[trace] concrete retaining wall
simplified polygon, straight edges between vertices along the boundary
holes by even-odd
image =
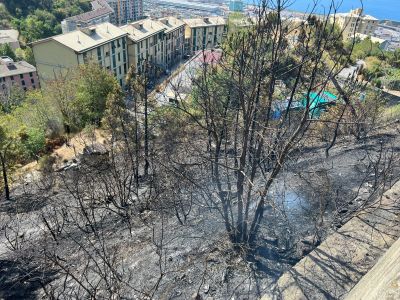
[[[264,296],[262,300],[277,299],[344,299],[349,292],[374,265],[400,236],[400,182],[398,182],[368,209],[354,217],[335,233],[331,235],[317,248],[299,262],[291,269],[280,277],[277,290],[273,294]],[[362,299],[356,297],[360,294],[354,294],[351,299]],[[396,262],[398,268],[400,264],[400,259]],[[376,275],[375,280],[380,276]]]

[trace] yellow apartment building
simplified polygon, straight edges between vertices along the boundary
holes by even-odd
[[[158,21],[150,19],[145,19],[143,20],[137,21],[121,27],[122,30],[128,34],[127,46],[128,50],[129,63],[135,67],[136,72],[140,73],[145,71],[150,66],[154,69],[155,67],[162,68],[164,65],[164,46],[165,48],[164,35],[165,27]]]
[[[128,67],[127,40],[127,33],[119,28],[109,23],[100,24],[80,29],[67,33],[40,40],[32,43],[32,47],[40,80],[43,83],[50,80],[53,80],[59,76],[67,74],[69,69],[74,68],[89,61],[93,61],[97,62],[103,67],[109,70],[115,75],[119,83],[123,86]]]
[[[185,24],[183,21],[178,19],[174,17],[166,17],[158,20],[164,25],[166,29],[164,33],[165,35],[165,62],[167,69],[179,62],[183,58],[184,52],[184,44]]]
[[[227,28],[227,24],[225,19],[221,17],[204,17],[206,18],[185,19],[185,32],[186,48],[187,54],[191,55],[197,51],[205,49],[211,49],[217,47],[221,44],[226,33]]]
[[[138,73],[144,72],[147,65],[148,70],[153,76],[156,70],[164,71],[168,69],[174,64],[180,61],[183,55],[184,43],[184,23],[179,19],[172,17],[167,17],[156,20],[148,19],[140,20],[121,27],[128,35],[128,53],[130,65],[133,65]]]
[[[359,7],[358,9],[352,10],[348,13],[339,13],[331,16],[330,19],[331,23],[334,23],[339,26],[343,33],[343,40],[350,40],[358,33],[369,36],[372,36],[378,24],[378,19],[372,16],[363,14],[363,10]]]

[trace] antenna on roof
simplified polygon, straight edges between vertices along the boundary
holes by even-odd
[[[107,33],[109,33],[109,30],[108,23],[106,29],[107,29]]]
[[[79,33],[77,37],[78,37],[78,43],[80,43]]]

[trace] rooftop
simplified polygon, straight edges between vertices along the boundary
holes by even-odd
[[[17,30],[11,29],[9,30],[0,30],[0,44],[12,42],[18,41],[19,33]]]
[[[157,33],[165,30],[166,26],[162,23],[156,20],[148,19],[143,19],[145,20],[140,20],[121,27],[121,29],[125,32],[129,34],[129,38],[136,42],[144,39]]]
[[[207,18],[198,18],[188,19],[182,20],[190,27],[204,27],[220,25],[226,25],[226,21],[224,18],[220,17],[209,17]]]
[[[10,58],[6,56],[2,56],[0,59],[0,78],[3,77],[7,77],[36,71],[36,68],[28,63],[24,61],[21,61],[15,62]]]
[[[163,24],[166,29],[166,33],[177,29],[185,24],[183,21],[178,19],[174,17],[165,17],[159,19],[159,22],[163,23]]]
[[[56,41],[73,50],[77,52],[82,52],[127,35],[125,31],[110,23],[103,23],[96,25],[90,26],[86,28],[76,30],[68,33],[55,36],[32,43],[34,45],[38,44],[52,40]]]
[[[373,36],[371,36],[364,34],[360,33],[356,33],[355,35],[362,40],[367,39],[365,38],[370,38],[371,42],[376,43],[377,43],[381,44],[386,42],[387,40]]]
[[[378,20],[378,19],[370,15],[363,15],[363,10],[360,8],[352,10],[350,12],[346,13],[339,13],[335,14],[336,16],[349,17],[361,18],[365,20]]]
[[[67,18],[67,20],[86,22],[95,18],[101,17],[101,16],[110,14],[115,12],[113,10],[105,0],[96,0],[91,2],[92,8],[94,10],[87,12],[78,15]]]

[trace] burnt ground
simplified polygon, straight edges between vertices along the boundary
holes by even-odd
[[[400,148],[399,123],[388,129],[381,130],[359,142],[349,138],[339,140],[326,159],[324,148],[320,145],[300,149],[298,153],[293,153],[291,160],[271,191],[271,204],[266,212],[258,243],[253,252],[245,259],[232,250],[224,233],[224,226],[215,211],[199,206],[194,208],[185,225],[181,225],[171,216],[159,216],[149,211],[143,211],[141,219],[128,226],[122,218],[100,208],[97,220],[104,234],[96,239],[118,254],[119,262],[123,262],[120,276],[130,282],[133,287],[121,286],[121,292],[128,296],[124,299],[135,299],[131,290],[141,290],[136,295],[140,299],[143,291],[157,299],[190,299],[199,292],[201,299],[254,299],[273,290],[277,279],[320,241],[343,224],[371,197],[376,196],[374,187],[379,185],[383,167],[394,155],[398,155]],[[64,224],[64,236],[56,242],[46,233],[41,217],[60,207],[67,207],[72,216],[76,200],[65,189],[55,186],[48,190],[33,180],[15,187],[12,202],[0,202],[0,299],[36,299],[62,293],[64,299],[75,299],[80,297],[72,293],[73,285],[70,277],[65,280],[65,273],[50,260],[43,258],[43,248],[50,249],[61,262],[67,259],[73,274],[84,274],[83,267],[89,256],[97,260],[96,249],[92,242],[95,237],[81,227]],[[400,174],[398,166],[387,172],[387,179],[394,181]],[[161,275],[162,279],[154,293],[152,289]],[[97,294],[96,299],[108,299],[107,294]],[[374,163],[380,158],[379,153],[383,153],[379,167]],[[87,255],[81,253],[83,246],[89,249]],[[43,286],[49,294],[44,293]]]

